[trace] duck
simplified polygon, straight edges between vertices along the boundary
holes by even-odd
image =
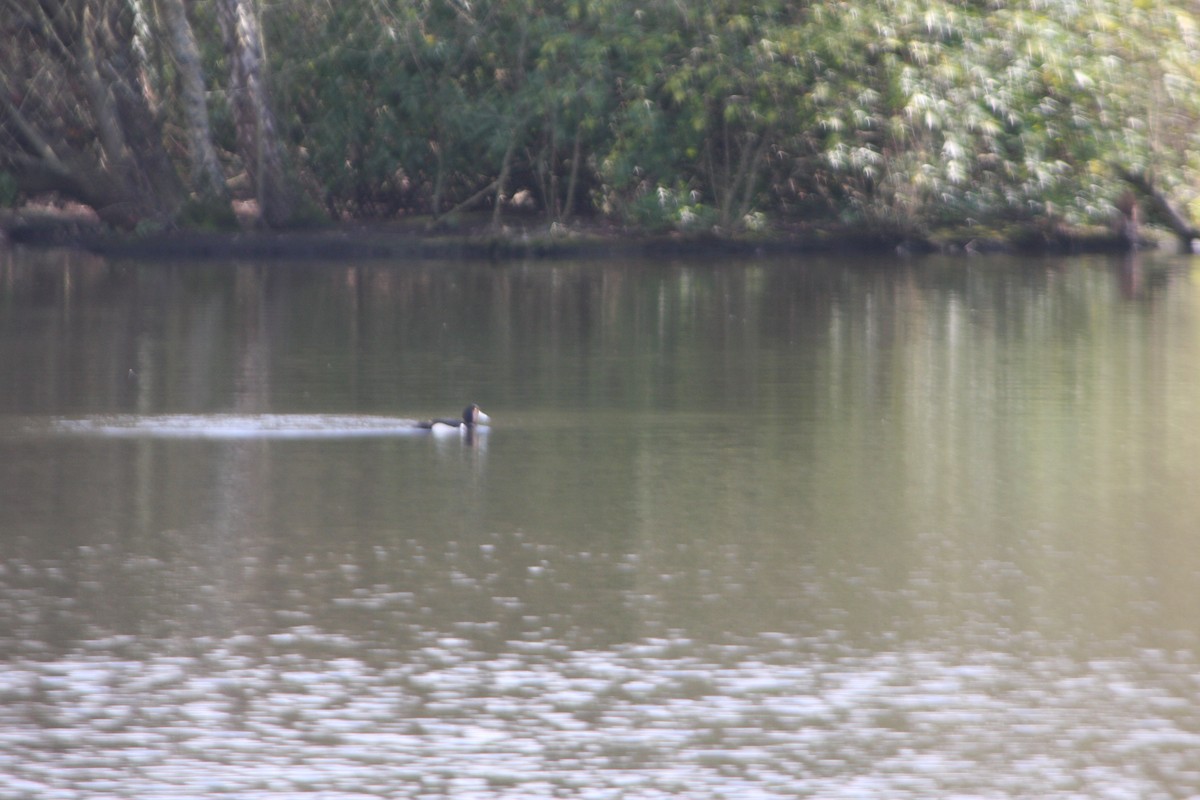
[[[480,408],[477,404],[472,403],[463,410],[461,417],[457,419],[449,418],[438,418],[417,423],[418,428],[430,430],[435,433],[457,431],[471,433],[478,427],[486,426],[491,419]]]

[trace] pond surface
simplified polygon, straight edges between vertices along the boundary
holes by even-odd
[[[370,264],[142,264],[98,261],[78,253],[0,253],[0,798],[791,798],[1176,798],[1200,794],[1200,287],[1191,260],[825,259],[687,263]],[[477,401],[493,420],[482,436],[434,436],[412,430],[411,420],[456,414]]]

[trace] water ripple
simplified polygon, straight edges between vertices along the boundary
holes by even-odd
[[[173,415],[116,415],[71,419],[55,419],[48,424],[51,433],[83,436],[206,439],[256,439],[269,438],[292,439],[371,437],[384,437],[429,433],[413,419],[366,415],[299,414],[206,414],[202,415],[177,414]]]

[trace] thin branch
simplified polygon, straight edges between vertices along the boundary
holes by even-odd
[[[0,84],[0,109],[11,123],[27,148],[37,155],[39,163],[54,173],[66,176],[71,172],[58,156],[54,149],[11,101],[10,92],[6,84]]]
[[[495,192],[500,183],[499,178],[490,182],[474,194],[447,211],[440,216],[449,216],[471,207],[489,194]]]

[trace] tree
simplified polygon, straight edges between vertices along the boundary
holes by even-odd
[[[1131,187],[1151,212],[1189,238],[1200,215],[1200,61],[1200,22],[1191,0],[987,3],[961,0],[702,0],[349,0],[330,2],[230,0],[0,0],[0,185],[29,193],[51,190],[94,206],[105,220],[126,227],[173,218],[186,197],[226,204],[225,175],[246,171],[265,225],[290,225],[296,218],[297,186],[317,187],[331,213],[359,217],[490,209],[496,222],[511,195],[527,192],[551,221],[595,211],[638,226],[733,230],[773,219],[808,222],[820,218],[891,229],[989,221],[1103,223]]]
[[[0,80],[0,168],[15,176],[19,188],[26,192],[58,192],[92,206],[104,221],[129,229],[143,220],[171,214],[181,201],[182,187],[163,146],[159,121],[151,108],[152,89],[145,80],[148,70],[136,43],[138,5],[116,0],[0,0]]]
[[[237,133],[238,149],[254,189],[262,218],[269,226],[279,227],[291,224],[295,207],[273,110],[270,101],[264,43],[257,12],[250,0],[215,0],[230,70],[229,101]]]
[[[222,169],[213,142],[206,97],[205,80],[198,46],[181,0],[159,0],[164,26],[179,74],[180,101],[188,135],[191,183],[193,190],[205,201],[228,206],[229,197]]]

